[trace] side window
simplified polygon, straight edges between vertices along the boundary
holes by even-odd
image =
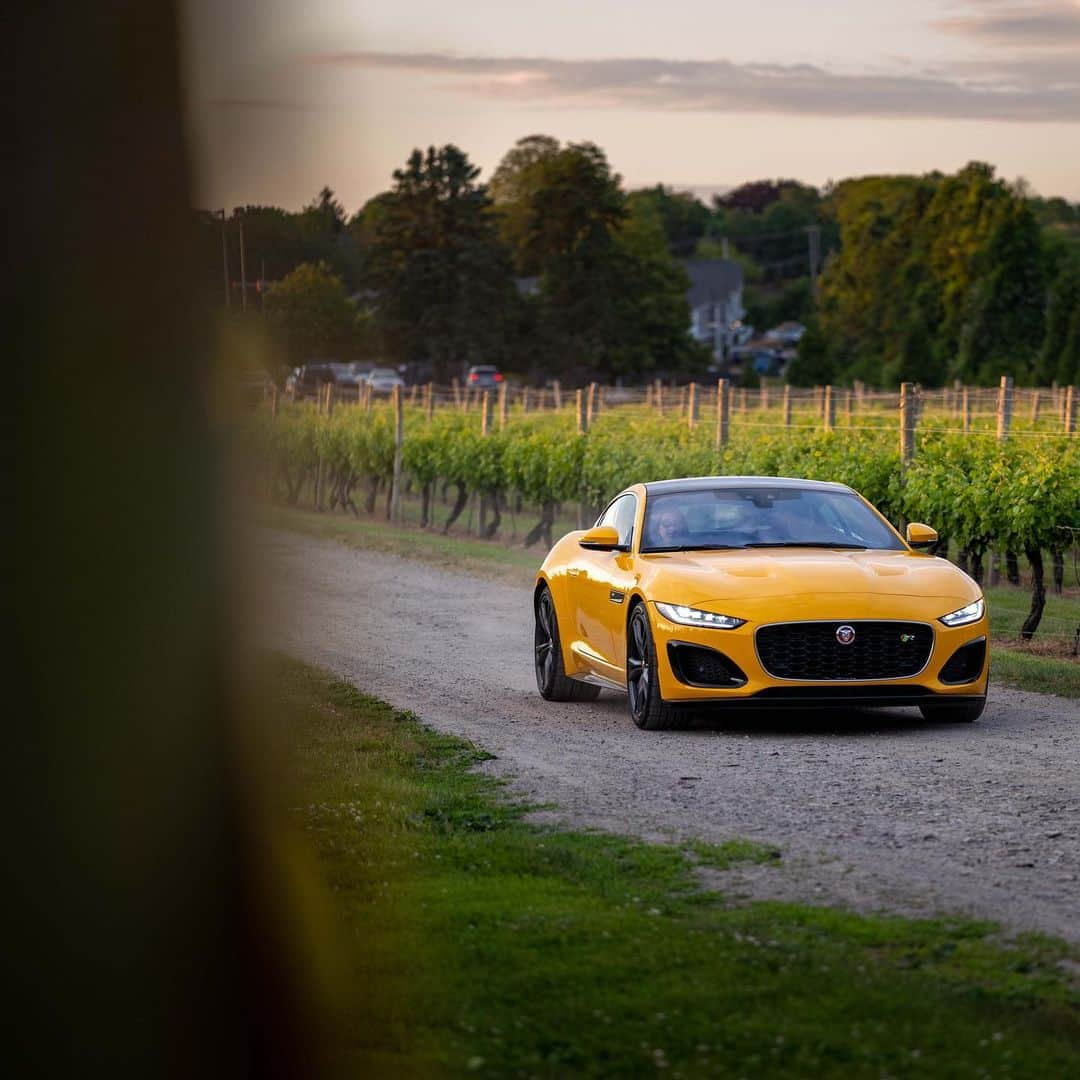
[[[607,509],[596,524],[600,526],[610,526],[616,528],[619,534],[620,544],[629,546],[632,541],[634,524],[636,515],[637,501],[635,495],[629,494],[616,499]]]

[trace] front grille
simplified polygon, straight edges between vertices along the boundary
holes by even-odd
[[[933,630],[929,625],[918,623],[875,621],[837,621],[776,624],[759,628],[756,633],[757,650],[763,668],[771,676],[787,680],[830,681],[878,680],[916,676],[925,666],[933,646]],[[854,629],[854,640],[846,645],[840,643],[836,634],[842,626]]]

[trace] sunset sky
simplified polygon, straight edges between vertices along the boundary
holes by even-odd
[[[1037,192],[1080,200],[1080,0],[946,0],[842,0],[812,4],[790,0],[653,0],[553,0],[528,4],[512,0],[374,0],[352,4],[341,0],[189,0],[185,7],[189,125],[198,163],[197,200],[206,207],[271,202],[294,210],[329,184],[351,212],[383,188],[413,147],[454,142],[488,174],[518,137],[538,133],[599,143],[629,188],[659,182],[708,192],[762,177],[792,177],[814,184],[866,173],[953,170],[972,159],[990,161],[1007,178],[1025,177]]]

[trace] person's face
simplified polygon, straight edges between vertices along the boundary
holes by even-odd
[[[656,526],[657,536],[663,544],[678,542],[681,538],[682,530],[682,522],[681,515],[674,511],[661,511],[657,518]]]

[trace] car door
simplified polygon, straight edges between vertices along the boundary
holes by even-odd
[[[581,549],[581,557],[573,562],[578,570],[575,586],[577,598],[577,620],[583,638],[581,656],[597,674],[621,684],[624,676],[625,660],[625,604],[634,580],[633,558],[628,551],[594,551]],[[620,545],[629,549],[632,544],[637,510],[637,496],[628,492],[612,502],[596,524],[614,527],[619,533]]]

